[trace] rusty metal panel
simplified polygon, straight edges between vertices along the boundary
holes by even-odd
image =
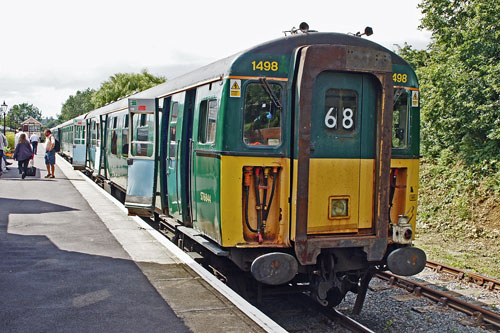
[[[300,101],[298,140],[297,194],[296,207],[296,227],[295,250],[298,260],[302,265],[315,264],[317,255],[321,252],[321,248],[344,247],[363,247],[369,261],[377,261],[383,258],[387,246],[390,166],[391,151],[392,99],[393,94],[392,83],[392,65],[389,53],[364,48],[341,45],[311,45],[302,49],[298,72],[298,79],[297,84]],[[309,186],[309,170],[311,127],[312,101],[313,87],[318,74],[327,70],[370,73],[376,76],[380,83],[381,97],[377,106],[379,123],[377,125],[375,206],[374,210],[376,237],[357,237],[349,239],[344,238],[324,236],[307,237],[307,227]]]
[[[391,56],[389,53],[371,49],[363,47],[351,46],[346,46],[346,68],[353,71],[360,70],[364,72],[392,72],[392,65]]]

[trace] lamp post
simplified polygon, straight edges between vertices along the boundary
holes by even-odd
[[[7,105],[4,100],[3,104],[1,106],[1,111],[3,112],[4,116],[4,135],[6,135],[6,115],[8,106]]]

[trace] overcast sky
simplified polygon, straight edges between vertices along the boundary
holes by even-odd
[[[37,106],[45,117],[59,115],[62,105],[70,95],[89,87],[96,89],[113,74],[120,72],[138,72],[146,67],[153,74],[173,78],[186,72],[260,43],[282,36],[282,31],[298,26],[304,20],[312,29],[324,32],[362,32],[365,26],[371,26],[375,34],[367,38],[394,50],[394,44],[402,45],[406,42],[419,49],[424,49],[431,39],[428,32],[418,30],[421,14],[418,8],[419,0],[385,0],[315,1],[277,0],[185,1],[123,0],[118,1],[98,0],[75,1],[71,0],[22,0],[12,1],[0,0],[0,104],[4,99],[9,106],[25,102]]]

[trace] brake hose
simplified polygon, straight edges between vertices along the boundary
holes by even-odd
[[[254,233],[255,233],[259,232],[251,226],[249,222],[248,213],[249,192],[250,187],[251,183],[250,176],[252,172],[253,167],[245,167],[244,170],[244,181],[245,201],[245,206],[244,211],[245,217],[244,215],[246,225],[249,230]]]
[[[275,167],[273,169],[273,182],[269,203],[266,210],[264,212],[264,216],[263,220],[266,221],[268,221],[267,220],[271,207],[275,191],[276,183],[277,181],[278,169],[279,168]]]

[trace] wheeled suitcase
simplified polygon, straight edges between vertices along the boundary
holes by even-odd
[[[26,176],[36,176],[36,167],[34,165],[34,161],[32,160],[34,159],[30,160],[30,166],[28,166],[26,172]]]

